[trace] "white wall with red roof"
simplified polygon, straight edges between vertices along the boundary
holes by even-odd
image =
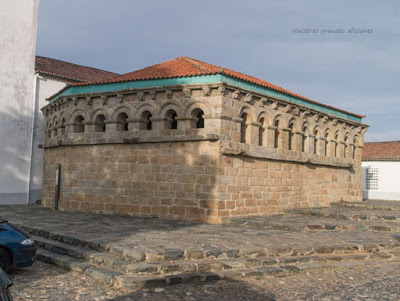
[[[380,200],[396,200],[400,201],[400,161],[362,161],[362,183],[363,199]]]

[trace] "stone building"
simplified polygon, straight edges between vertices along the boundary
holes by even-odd
[[[152,216],[195,221],[220,222],[223,217],[272,214],[291,208],[325,206],[338,201],[361,201],[361,158],[364,134],[367,127],[361,123],[364,116],[351,113],[319,103],[257,78],[185,57],[179,58],[126,74],[107,81],[71,84],[49,98],[49,104],[43,107],[46,134],[42,204],[50,207],[54,206],[55,185],[57,164],[61,165],[60,209],[131,215],[147,217]]]

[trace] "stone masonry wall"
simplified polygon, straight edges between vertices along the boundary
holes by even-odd
[[[206,221],[208,217],[214,215],[209,209],[210,203],[216,202],[216,182],[218,162],[218,148],[216,142],[203,141],[194,143],[179,143],[145,144],[135,145],[131,144],[61,147],[46,150],[44,175],[43,196],[42,202],[44,206],[50,207],[54,206],[54,194],[57,162],[61,165],[61,188],[59,208],[63,210],[89,211],[100,213],[112,213],[134,215],[146,217],[153,216],[161,216],[172,219],[181,219],[197,221]]]
[[[101,213],[135,215],[144,217],[159,216],[164,218],[206,222],[220,222],[223,217],[270,214],[282,212],[286,209],[304,207],[325,206],[338,201],[361,201],[361,158],[364,134],[367,127],[361,123],[326,113],[222,83],[214,83],[150,88],[76,95],[61,97],[43,108],[46,134],[42,204],[49,207],[54,205],[55,174],[57,164],[61,164],[61,182],[60,209],[86,211]]]

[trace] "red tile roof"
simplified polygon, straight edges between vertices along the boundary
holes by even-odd
[[[109,80],[121,75],[119,74],[98,69],[75,64],[55,59],[40,56],[36,56],[35,67],[36,72],[46,75],[65,79],[71,82],[83,82],[102,81]]]
[[[400,161],[400,141],[389,141],[387,142],[372,142],[364,144],[362,159],[364,161]]]
[[[183,56],[158,64],[154,65],[135,71],[107,80],[102,80],[83,83],[74,83],[69,86],[97,85],[96,84],[114,83],[132,81],[185,77],[197,76],[201,75],[224,74],[239,79],[255,84],[292,96],[339,111],[362,118],[366,115],[359,115],[317,102],[305,97],[263,80],[235,71]],[[55,97],[57,94],[52,96]]]

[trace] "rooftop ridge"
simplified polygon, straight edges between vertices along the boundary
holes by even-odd
[[[185,56],[181,56],[174,59],[153,65],[115,77],[110,79],[80,83],[71,83],[68,87],[86,86],[118,83],[150,80],[192,77],[204,75],[213,75],[218,74],[243,81],[254,85],[275,91],[321,106],[328,108],[361,118],[366,116],[353,113],[322,103],[313,100],[261,79],[239,72],[226,68],[224,68],[195,59],[190,58]],[[52,99],[66,90],[62,90],[49,98]]]

